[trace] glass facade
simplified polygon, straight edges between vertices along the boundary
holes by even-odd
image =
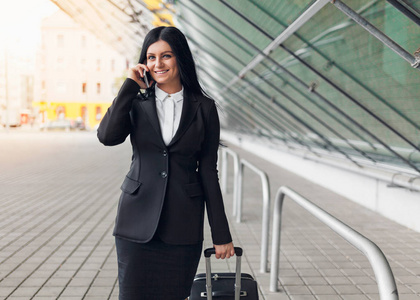
[[[398,54],[331,3],[327,4],[281,44],[273,49],[260,60],[255,60],[272,42],[317,1],[250,1],[232,0],[226,1],[180,0],[175,2],[178,23],[193,44],[201,78],[207,88],[208,93],[221,103],[223,114],[223,126],[227,129],[259,136],[265,136],[272,141],[302,147],[320,155],[334,154],[359,163],[379,164],[384,163],[404,168],[410,172],[418,173],[420,169],[420,72]],[[352,0],[345,3],[351,10],[385,35],[413,57],[420,44],[420,27],[416,22],[388,1],[360,1]],[[404,1],[415,11],[419,10],[414,2]]]

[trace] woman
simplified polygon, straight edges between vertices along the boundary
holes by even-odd
[[[220,130],[215,102],[205,95],[198,81],[194,61],[185,37],[176,27],[159,27],[150,31],[144,41],[138,64],[129,70],[128,77],[98,128],[98,138],[104,145],[116,145],[121,143],[130,135],[133,151],[131,167],[123,183],[114,232],[117,250],[119,275],[120,300],[157,299],[167,299],[180,300],[188,297],[201,255],[203,236],[204,204],[206,208],[217,258],[228,258],[235,254],[221,195],[216,167]],[[143,71],[150,75],[150,89],[145,85]],[[139,89],[146,89],[145,94],[139,94]]]

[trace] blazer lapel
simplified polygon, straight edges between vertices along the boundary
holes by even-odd
[[[195,116],[198,108],[200,104],[195,97],[184,92],[184,97],[182,110],[180,122],[179,126],[173,138],[168,146],[168,147],[175,143],[184,133],[188,128]]]
[[[152,125],[158,135],[162,138],[161,130],[159,122],[157,113],[156,104],[154,93],[148,97],[145,101],[141,101],[140,103],[146,113],[147,117],[149,121]],[[163,138],[162,141],[163,143]]]

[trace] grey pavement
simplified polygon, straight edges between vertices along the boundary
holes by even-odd
[[[0,131],[0,299],[117,299],[118,291],[116,257],[112,230],[120,191],[119,187],[129,167],[131,154],[129,142],[113,147],[101,146],[93,132],[24,132],[11,130],[8,134]],[[232,175],[230,171],[228,192],[225,196],[225,204],[235,244],[244,248],[243,272],[251,273],[258,281],[261,299],[379,299],[377,286],[370,263],[361,253],[293,202],[286,200],[284,206],[279,282],[281,292],[269,293],[269,273],[263,274],[259,273],[262,205],[260,179],[250,171],[245,171],[243,222],[238,224],[232,216]],[[343,221],[376,243],[388,258],[396,278],[400,299],[418,299],[420,295],[420,234],[397,224],[365,208],[238,148],[229,146],[241,156],[268,173],[270,179],[272,199],[279,185],[287,185]],[[235,260],[222,261],[213,259],[213,271],[233,271]],[[211,246],[208,227],[206,227],[205,247]],[[204,264],[202,259],[198,272],[204,272]]]

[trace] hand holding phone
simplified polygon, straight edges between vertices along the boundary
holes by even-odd
[[[145,68],[143,71],[143,77],[142,79],[145,83],[148,89],[150,87],[149,82],[148,76],[150,75],[148,73]]]
[[[142,89],[149,88],[153,82],[149,72],[147,72],[147,66],[142,64],[137,64],[137,65],[131,68],[129,68],[128,72],[127,77],[137,82]]]

